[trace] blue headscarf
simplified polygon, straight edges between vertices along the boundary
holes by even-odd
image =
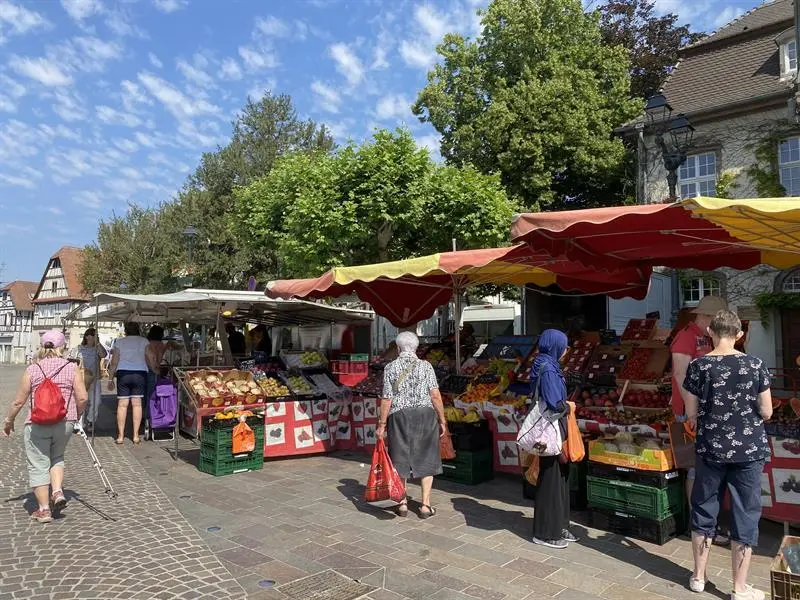
[[[567,397],[566,385],[564,377],[559,361],[568,345],[568,337],[562,332],[555,329],[548,329],[541,333],[538,343],[538,353],[533,364],[530,377],[531,393],[535,394],[538,379],[541,378],[540,389],[540,398],[544,400],[549,407],[559,411],[563,410]]]

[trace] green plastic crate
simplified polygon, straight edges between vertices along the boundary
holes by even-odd
[[[201,434],[201,441],[204,446],[210,446],[228,448],[232,447],[233,427],[217,428],[208,427],[204,425]],[[247,423],[253,429],[257,442],[260,436],[263,445],[265,433],[265,428],[262,420],[259,424]]]
[[[249,454],[241,455],[229,458],[216,457],[215,459],[210,459],[204,456],[201,449],[201,455],[198,465],[198,469],[202,472],[216,476],[220,476],[249,471],[263,469],[263,450],[259,452],[257,447],[256,451]]]
[[[587,494],[589,507],[615,510],[659,521],[673,515],[682,515],[685,511],[685,496],[684,487],[680,481],[673,482],[665,488],[660,488],[642,485],[624,481],[588,476],[587,481]]]
[[[358,354],[350,353],[352,354],[342,355],[342,358],[351,362],[369,362],[369,354]]]
[[[458,450],[455,459],[447,461],[442,461],[442,466],[443,472],[440,476],[441,478],[469,485],[475,485],[493,479],[493,463],[492,448],[484,450],[471,452]]]

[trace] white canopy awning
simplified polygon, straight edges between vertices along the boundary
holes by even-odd
[[[301,325],[339,323],[355,323],[373,320],[375,314],[371,311],[338,308],[319,303],[300,300],[280,300],[270,299],[260,292],[197,289],[189,289],[177,293],[154,295],[135,295],[111,293],[98,293],[93,296],[93,302],[76,309],[66,317],[65,321],[126,321],[170,323],[186,322],[201,323],[216,323],[219,314],[230,320],[253,322],[273,326]]]

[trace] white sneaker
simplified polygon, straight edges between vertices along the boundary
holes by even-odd
[[[706,582],[703,580],[696,579],[690,576],[689,583],[689,588],[692,592],[699,593],[703,593],[705,590],[705,586]]]
[[[731,593],[731,600],[765,600],[765,593],[752,587],[753,586],[747,584],[744,591]]]

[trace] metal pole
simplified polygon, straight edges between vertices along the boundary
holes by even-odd
[[[93,401],[89,408],[92,412],[93,421],[91,437],[91,446],[94,447],[95,435],[97,424],[97,417],[99,410],[97,403],[102,401],[102,387],[100,379],[100,360],[99,346],[100,342],[99,331],[99,299],[95,296],[95,350],[97,357],[95,368],[95,375],[90,396]],[[98,399],[96,390],[100,387],[100,396]]]
[[[455,341],[456,369],[457,374],[461,374],[461,358],[460,337],[461,339],[460,330],[461,308],[461,291],[458,289],[455,290],[455,307],[454,312],[455,324],[455,333],[454,337]]]

